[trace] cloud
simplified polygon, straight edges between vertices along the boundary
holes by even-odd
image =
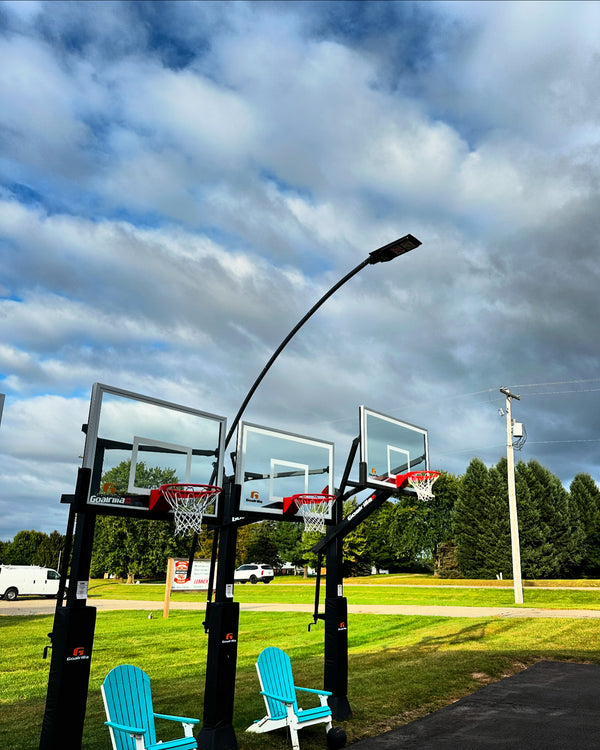
[[[596,389],[568,385],[553,397],[535,392],[534,383],[594,381],[599,365],[595,344],[598,216],[597,4],[589,3],[85,3],[2,4],[0,54],[8,63],[0,75],[0,264],[0,389],[7,394],[2,426],[2,502],[21,483],[24,528],[35,515],[48,528],[65,509],[54,507],[61,492],[71,492],[91,384],[100,382],[232,417],[251,384],[286,333],[325,292],[376,248],[411,231],[424,245],[392,263],[367,267],[334,295],[293,340],[258,390],[245,416],[251,421],[335,440],[339,467],[357,430],[360,403],[430,429],[432,465],[461,473],[473,454],[495,463],[505,450],[499,386],[524,385],[517,412],[530,438],[521,456],[538,458],[566,482],[580,469],[596,472]],[[18,513],[0,525],[0,537],[19,530]]]

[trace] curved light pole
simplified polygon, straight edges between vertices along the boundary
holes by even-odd
[[[235,524],[230,523],[235,513],[231,483],[224,493],[224,522],[215,535],[210,578],[213,579],[216,550],[218,545],[219,559],[215,592],[215,601],[211,603],[212,589],[208,593],[205,626],[208,632],[208,641],[203,726],[197,738],[197,747],[201,750],[237,750],[237,742],[232,723],[235,688],[235,681],[239,619],[239,604],[233,601],[233,584],[237,530]],[[252,385],[240,407],[226,436],[225,447],[229,444],[248,404],[264,377],[290,340],[330,296],[366,266],[391,260],[416,248],[422,244],[417,238],[409,234],[374,251],[330,289],[306,314],[282,341]],[[194,534],[190,564],[193,558],[196,539]]]
[[[382,262],[387,262],[416,248],[422,244],[419,240],[410,234],[408,234],[370,253],[368,257],[358,265],[331,288],[319,300],[305,315],[284,339],[275,351],[249,390],[234,419],[225,440],[225,449],[231,440],[243,413],[255,392],[272,365],[292,338],[308,320],[323,304],[329,298],[342,286],[366,266]]]

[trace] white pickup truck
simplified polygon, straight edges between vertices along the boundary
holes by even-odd
[[[0,569],[0,597],[10,601],[16,600],[19,595],[41,595],[49,597],[57,597],[60,580],[60,575],[56,570],[38,566],[2,565]]]

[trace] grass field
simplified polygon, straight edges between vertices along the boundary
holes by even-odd
[[[582,619],[489,618],[477,619],[414,616],[352,615],[349,632],[349,698],[354,714],[351,720],[343,723],[350,741],[377,734],[429,712],[540,659],[599,662],[597,621]],[[172,611],[168,620],[159,616],[149,620],[145,611],[98,612],[83,748],[91,750],[111,749],[99,689],[106,672],[118,663],[134,663],[151,675],[156,711],[201,717],[207,640],[202,627],[203,612]],[[307,614],[241,612],[234,724],[241,750],[289,750],[286,734],[248,735],[243,730],[265,712],[253,663],[261,649],[276,644],[290,653],[298,685],[322,687],[323,623],[307,632]],[[27,617],[0,617],[0,650],[3,666],[0,676],[0,746],[5,750],[35,750],[38,746],[49,664],[40,657],[53,621],[51,616]],[[315,589],[305,584],[289,583],[236,587],[236,598],[269,596],[274,601],[306,591],[310,602]],[[368,595],[388,596],[380,581],[375,585],[347,585],[346,590],[350,603]],[[301,732],[302,750],[324,748],[324,728],[316,727]],[[412,586],[408,596],[421,597],[420,604],[438,603],[440,593],[455,595],[456,589],[423,589],[415,594]],[[526,602],[531,592],[547,595],[547,606],[558,607],[564,593],[594,595],[588,592],[526,591]],[[132,592],[156,590],[154,598],[158,614],[163,606],[161,586],[120,586]],[[91,595],[114,597],[113,584],[93,583]],[[462,594],[506,595],[512,600],[512,591],[459,590]],[[158,728],[161,739],[172,738],[167,724]]]
[[[429,577],[416,584],[414,578],[405,578],[400,585],[396,576],[368,579],[349,579],[345,581],[344,592],[350,604],[383,604],[505,607],[514,606],[514,594],[509,582],[495,582],[504,586],[480,586],[480,581],[470,581],[471,587],[464,585],[453,587],[446,585],[432,587],[436,579]],[[315,580],[302,581],[291,577],[278,579],[269,584],[236,584],[235,591],[236,600],[245,603],[277,602],[282,603],[313,603]],[[600,609],[600,590],[581,590],[574,588],[552,588],[535,586],[525,588],[523,607],[562,609]],[[96,598],[145,600],[162,602],[164,597],[164,584],[151,584],[129,585],[113,582],[95,581],[90,584],[89,594],[91,602]],[[172,601],[205,601],[205,594],[200,592],[177,592],[172,595]],[[322,584],[321,601],[324,596],[324,584]],[[566,581],[556,585],[566,586]]]

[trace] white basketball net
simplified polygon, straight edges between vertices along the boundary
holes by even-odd
[[[435,471],[418,471],[408,474],[408,483],[416,491],[418,499],[424,502],[426,502],[434,498],[434,494],[432,489],[433,485],[440,475],[440,473]]]
[[[193,531],[200,533],[204,513],[209,505],[215,501],[222,490],[218,486],[181,484],[173,484],[161,487],[162,494],[169,504],[173,511],[175,524],[175,535],[182,535]]]
[[[323,534],[325,531],[325,521],[328,515],[329,510],[335,500],[335,495],[300,495],[295,498],[299,506],[299,513],[303,518],[306,532],[311,532]]]

